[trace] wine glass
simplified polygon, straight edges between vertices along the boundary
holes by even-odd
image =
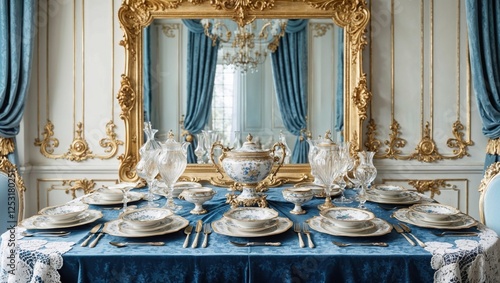
[[[113,189],[119,189],[122,193],[123,198],[122,199],[123,206],[122,209],[122,213],[132,209],[128,207],[128,202],[130,201],[128,192],[139,184],[137,183],[128,182],[124,182],[114,185],[108,186],[108,188]]]
[[[333,200],[335,203],[339,203],[344,204],[352,202],[352,199],[345,197],[345,189],[347,185],[346,179],[348,172],[352,170],[354,166],[354,159],[350,155],[349,148],[350,150],[350,143],[345,141],[340,147],[340,158],[341,166],[340,170],[341,172],[339,177],[336,182],[341,190],[341,194],[340,198],[337,198]]]
[[[358,208],[363,209],[368,209],[365,207],[366,197],[366,193],[370,184],[375,178],[377,174],[377,170],[373,164],[373,157],[376,152],[369,152],[363,151],[358,153],[359,160],[359,164],[356,168],[354,172],[355,178],[359,180],[360,184],[360,189],[358,193],[359,197],[359,204]]]
[[[158,174],[159,172],[157,164],[155,159],[159,152],[158,149],[154,151],[150,151],[143,154],[143,156],[136,166],[136,172],[138,176],[146,180],[148,187],[148,192],[146,197],[147,203],[147,207],[156,207],[160,205],[154,202],[155,198],[153,192],[153,182]]]
[[[318,146],[318,150],[317,155],[313,158],[314,166],[316,173],[322,182],[325,186],[325,190],[326,196],[324,204],[317,206],[321,210],[330,208],[334,206],[331,201],[331,192],[335,185],[335,181],[339,176],[341,172],[340,170],[339,147],[334,144],[324,145]]]

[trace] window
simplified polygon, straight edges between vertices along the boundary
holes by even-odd
[[[235,91],[235,72],[230,68],[224,67],[223,63],[218,63],[216,69],[216,73],[214,83],[214,87],[212,105],[212,117],[211,121],[213,130],[219,133],[219,139],[226,145],[230,144],[230,139],[233,134],[233,103]]]

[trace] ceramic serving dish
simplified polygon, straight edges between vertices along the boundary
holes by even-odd
[[[239,208],[234,208],[226,212],[223,216],[228,219],[232,221],[232,223],[245,228],[254,228],[261,227],[265,225],[270,221],[276,219],[279,215],[277,211],[269,208],[253,207],[237,207]]]
[[[119,217],[126,222],[132,226],[139,228],[144,228],[154,226],[160,223],[168,223],[169,220],[173,213],[170,209],[156,208],[150,208],[146,207],[141,209],[133,210],[124,213]]]
[[[417,214],[426,219],[434,221],[445,220],[451,216],[456,215],[461,212],[454,207],[442,204],[434,203],[427,203],[425,204],[417,204],[413,205],[409,208],[413,213]]]
[[[368,221],[372,220],[376,217],[372,212],[356,208],[342,207],[335,207],[320,211],[320,215],[330,222],[337,226],[341,227],[350,228],[362,227]]]
[[[203,203],[213,198],[216,193],[213,189],[206,187],[195,188],[185,189],[179,196],[180,199],[184,199],[189,202],[195,204],[195,208],[190,211],[191,214],[204,214],[208,211],[202,207]]]
[[[84,204],[63,204],[65,205],[52,206],[44,208],[38,212],[41,215],[46,216],[53,220],[58,221],[65,221],[73,218],[80,214],[88,209],[88,205]]]
[[[105,188],[100,188],[97,192],[99,198],[105,201],[121,201],[123,198],[123,193],[120,189],[116,188],[107,188],[103,187]]]
[[[401,186],[396,185],[382,184],[376,184],[371,187],[373,191],[382,197],[392,197],[392,198],[396,197],[401,196],[402,193],[406,191],[406,189]]]
[[[299,187],[297,188],[287,188],[282,191],[283,197],[286,200],[294,204],[294,208],[290,212],[290,213],[295,214],[304,214],[307,212],[302,208],[302,204],[309,201],[313,198],[314,194],[311,188],[303,187]]]

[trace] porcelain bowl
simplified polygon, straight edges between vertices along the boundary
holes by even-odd
[[[274,210],[269,208],[253,207],[241,207],[237,208],[234,208],[224,213],[224,217],[232,221],[236,225],[246,228],[255,228],[262,227],[271,221],[277,218],[279,214],[278,212]]]
[[[62,205],[46,207],[39,211],[39,214],[46,216],[56,221],[62,221],[70,219],[75,217],[88,209],[88,205],[84,204],[64,204]]]
[[[121,219],[131,225],[137,228],[144,228],[158,225],[161,223],[167,223],[171,221],[170,217],[174,214],[170,209],[156,208],[142,208],[140,209],[133,210],[123,213],[120,217]]]
[[[105,188],[101,188],[97,191],[99,198],[105,201],[121,201],[123,198],[123,193],[120,189],[116,188],[107,188],[103,187]]]
[[[320,211],[320,215],[327,220],[335,225],[339,227],[352,228],[362,227],[367,221],[374,220],[375,216],[372,212],[356,208],[342,207],[335,207]]]
[[[381,184],[377,184],[372,186],[372,191],[382,197],[392,197],[392,198],[400,196],[403,192],[407,191],[406,189],[401,186],[395,185]]]
[[[183,191],[179,196],[180,199],[184,199],[189,202],[195,204],[195,208],[194,209],[190,211],[190,213],[195,214],[203,214],[207,212],[202,206],[203,203],[213,198],[213,197],[216,193],[213,189],[206,187],[201,187],[199,188],[192,188],[183,190]]]
[[[452,216],[457,214],[461,212],[457,209],[451,206],[435,203],[430,203],[426,204],[417,204],[413,205],[409,208],[412,212],[417,214],[429,220],[437,221],[441,220],[445,220],[451,216]]]
[[[179,196],[185,189],[199,188],[203,186],[199,183],[195,182],[178,182],[174,184],[174,186],[172,194],[173,197],[179,197]],[[166,196],[168,194],[167,185],[163,182],[158,182],[157,187],[157,189],[155,193]]]

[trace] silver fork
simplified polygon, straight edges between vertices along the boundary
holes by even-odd
[[[305,245],[302,239],[301,232],[301,228],[299,223],[294,223],[294,231],[298,234],[299,246],[300,248],[304,248],[305,246]]]
[[[206,248],[208,244],[208,235],[212,232],[211,227],[209,223],[205,223],[204,226],[204,232],[203,230],[204,235],[204,239],[202,244],[202,248]]]
[[[303,233],[306,234],[308,240],[308,244],[309,248],[313,248],[315,247],[313,242],[311,238],[309,227],[309,225],[308,224],[304,222],[302,227],[303,229]]]

